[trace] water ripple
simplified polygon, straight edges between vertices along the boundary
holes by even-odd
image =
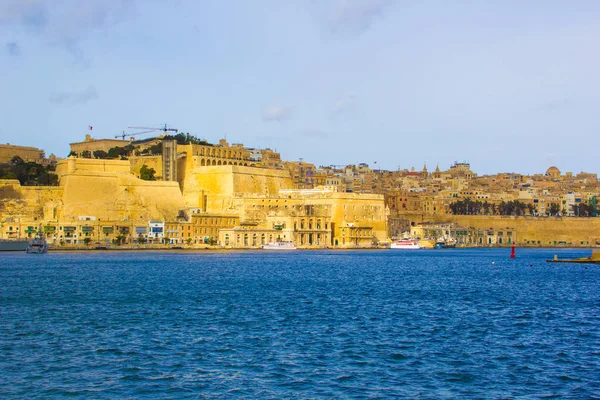
[[[326,398],[459,398],[596,398],[600,396],[600,294],[598,287],[600,268],[545,263],[556,251],[521,251],[516,260],[510,260],[504,250],[425,251],[417,255],[398,252],[298,252],[283,255],[264,252],[198,253],[109,253],[49,254],[41,259],[23,255],[0,255],[0,364],[1,398]],[[561,250],[560,258],[585,256],[576,251]]]

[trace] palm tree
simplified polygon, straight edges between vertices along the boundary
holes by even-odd
[[[533,215],[534,211],[534,207],[533,204],[529,203],[528,202],[527,206],[526,206],[529,212],[529,214]]]

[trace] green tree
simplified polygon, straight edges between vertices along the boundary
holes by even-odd
[[[81,154],[82,157],[84,158],[88,158],[88,159],[92,157],[92,155],[91,151],[87,150],[84,150]]]
[[[15,156],[11,159],[10,164],[13,165],[21,165],[25,163],[23,159],[22,158],[18,156]]]
[[[119,158],[125,153],[124,148],[117,146],[110,148],[108,152],[108,158],[112,159],[116,159]]]
[[[534,207],[533,204],[529,203],[528,202],[527,206],[526,206],[530,215],[533,215],[534,211]]]
[[[91,244],[92,239],[89,237],[85,237],[83,241],[85,246],[89,246],[90,242]]]
[[[125,236],[121,235],[117,235],[115,239],[113,239],[113,244],[120,245],[124,243],[126,238]]]
[[[155,175],[156,171],[153,168],[149,167],[145,164],[140,168],[140,179],[149,181],[153,181],[156,180]]]
[[[94,158],[99,159],[108,159],[109,157],[108,153],[106,151],[102,150],[97,150],[93,152],[93,154]]]
[[[487,200],[482,204],[483,210],[485,215],[488,215],[490,210],[490,205]]]
[[[149,148],[149,152],[154,155],[162,155],[162,142],[152,146]]]

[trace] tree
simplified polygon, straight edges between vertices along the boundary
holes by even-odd
[[[529,203],[528,203],[526,207],[527,207],[529,214],[533,215],[534,213],[534,208],[533,204]]]
[[[156,171],[153,168],[149,167],[145,164],[140,168],[140,179],[149,181],[153,181],[156,180],[155,175]]]
[[[87,150],[84,150],[81,154],[82,157],[84,158],[88,158],[88,159],[92,157],[92,155],[91,151]]]
[[[49,172],[53,169],[49,166],[45,166],[32,162],[25,162],[19,157],[13,157],[10,163],[0,166],[0,179],[15,179],[19,180],[20,184],[24,186],[37,186],[41,185],[48,186],[58,184],[58,175]]]
[[[560,211],[560,207],[559,204],[555,203],[551,203],[549,208],[548,215],[552,216],[554,215],[558,215]]]
[[[23,159],[22,158],[18,156],[14,156],[11,160],[9,164],[12,165],[21,165],[25,163]]]
[[[140,234],[140,235],[137,240],[139,244],[143,244],[147,243],[147,239]]]
[[[188,237],[186,240],[187,245],[189,246],[193,240],[191,237]]]
[[[110,148],[107,154],[108,154],[108,158],[112,159],[116,159],[123,155],[124,153],[124,148],[117,146]]]
[[[126,238],[122,235],[118,235],[113,241],[113,244],[119,245],[124,243]]]
[[[97,150],[93,152],[93,154],[94,158],[99,159],[108,159],[109,157],[108,153],[106,151],[102,150]]]
[[[487,200],[483,203],[483,210],[485,215],[488,215],[490,210],[490,205]]]
[[[195,144],[209,146],[213,146],[204,139],[199,139],[199,138],[189,133],[182,133],[184,132],[173,135],[167,135],[163,137],[163,140],[176,140],[178,144]]]
[[[90,242],[91,244],[92,239],[89,237],[85,237],[83,241],[85,246],[89,246]]]
[[[149,152],[154,155],[162,155],[162,142],[152,146],[149,148]]]

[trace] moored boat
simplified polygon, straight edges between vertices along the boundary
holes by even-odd
[[[435,249],[442,249],[455,248],[456,246],[456,240],[443,236],[436,241],[435,245]]]
[[[419,242],[418,240],[414,239],[403,239],[392,242],[389,249],[415,250],[423,249],[423,247]]]
[[[262,246],[263,249],[270,250],[295,250],[296,248],[292,241],[280,241],[278,242],[271,242],[266,244]]]
[[[35,238],[29,244],[26,249],[27,254],[40,254],[47,253],[48,249],[48,246],[45,239],[41,238]]]

